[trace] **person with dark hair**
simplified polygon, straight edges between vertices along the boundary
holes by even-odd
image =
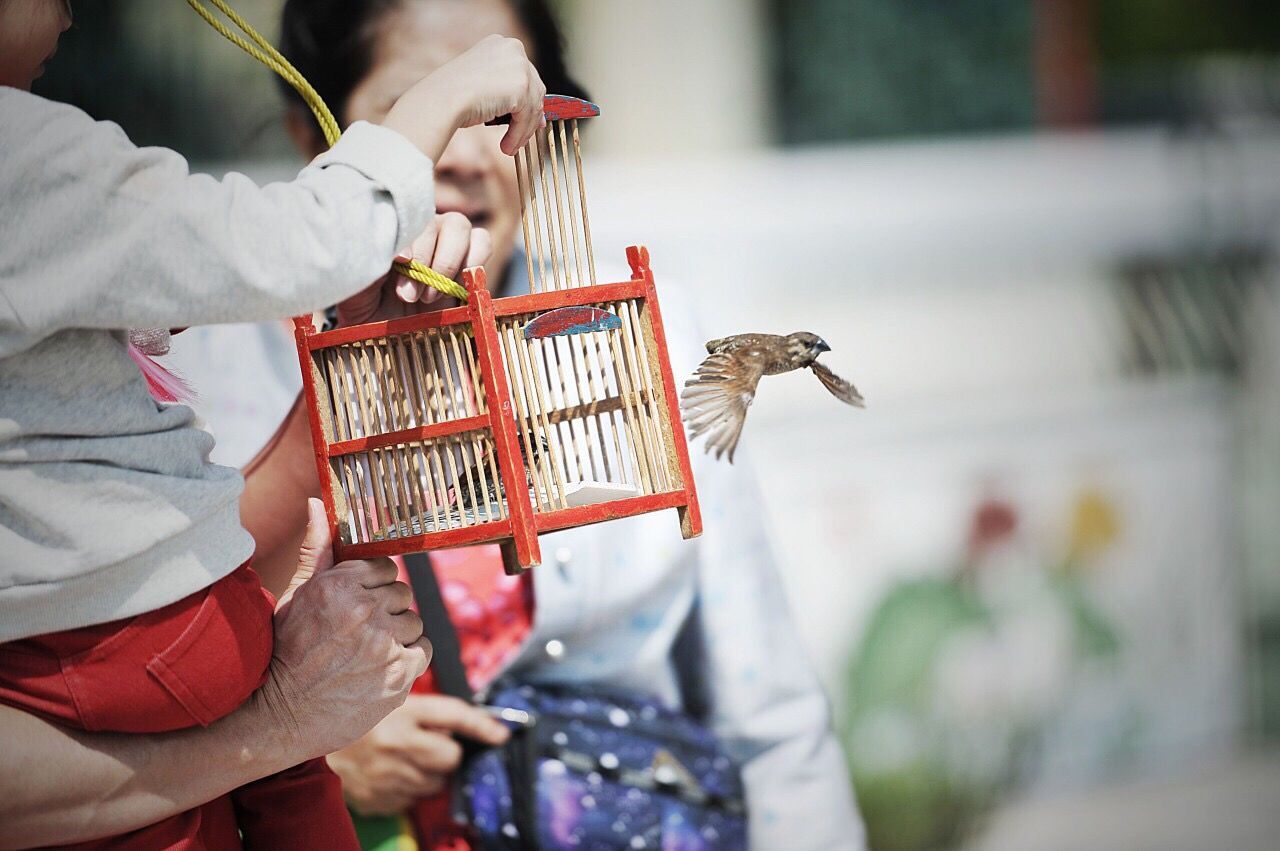
[[[567,72],[561,31],[545,0],[446,0],[436,3],[409,3],[393,0],[287,0],[282,15],[280,43],[282,53],[309,80],[344,125],[382,115],[419,69],[437,66],[461,50],[477,33],[490,32],[521,39],[550,93],[589,99],[587,93]],[[471,128],[459,135],[437,163],[437,212],[461,212],[475,226],[491,233],[494,251],[486,265],[491,269],[506,269],[519,225],[515,175],[508,158],[492,142],[502,136],[502,128]],[[308,110],[293,88],[280,81],[289,106],[286,119],[291,137],[306,155],[317,155],[325,144]],[[424,244],[434,237],[428,232]]]
[[[405,0],[287,0],[282,14],[279,44],[282,52],[328,104],[347,106],[353,90],[373,69],[380,26],[395,26],[386,17],[399,10]],[[557,20],[544,0],[512,0],[497,4],[508,9],[548,92],[589,100],[589,95],[568,73],[564,53],[564,42]],[[283,96],[298,107],[307,108],[296,90],[282,79],[276,79]],[[465,13],[485,12],[469,6]]]
[[[596,685],[654,694],[666,705],[697,714],[743,766],[752,848],[849,849],[862,847],[862,832],[839,747],[831,732],[827,702],[795,635],[775,568],[759,498],[741,457],[734,469],[696,459],[694,471],[708,527],[702,538],[683,542],[670,515],[654,514],[556,533],[542,540],[547,563],[515,578],[504,575],[497,545],[432,552],[431,563],[458,640],[469,685],[479,692],[500,676],[547,684]],[[543,0],[287,0],[282,16],[281,45],[288,58],[316,86],[343,123],[377,119],[410,82],[492,33],[521,39],[551,94],[587,94],[567,73],[559,27]],[[245,517],[264,515],[251,507],[265,502],[279,506],[274,527],[253,529],[259,547],[254,557],[269,588],[288,582],[288,553],[301,529],[301,517],[287,517],[296,497],[318,492],[306,418],[296,400],[300,383],[289,331],[280,325],[199,329],[175,339],[176,368],[192,379],[203,398],[202,414],[213,429],[239,434],[240,454],[224,460],[242,462],[263,443],[282,408],[294,405],[288,421],[246,469]],[[407,817],[421,848],[466,847],[451,817],[447,794],[468,738],[494,745],[507,737],[480,708],[437,692],[434,672],[428,670],[404,705],[357,742],[329,755],[367,846],[376,838],[374,816]],[[484,266],[497,296],[528,291],[518,245],[520,208],[514,163],[498,146],[502,128],[476,127],[458,132],[436,163],[436,205],[443,218],[414,244],[417,252],[450,238],[450,219],[463,217],[487,233],[492,250]],[[664,320],[676,374],[689,374],[699,361],[699,336],[681,289],[660,281]],[[324,143],[305,107],[290,94],[285,125],[305,157],[319,153]],[[282,497],[282,481],[301,489]]]

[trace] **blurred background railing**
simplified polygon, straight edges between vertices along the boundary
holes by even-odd
[[[832,362],[856,380],[871,408],[853,418],[801,379],[777,379],[757,405],[744,442],[765,483],[796,619],[832,695],[875,847],[1100,848],[1266,848],[1280,826],[1280,512],[1280,16],[1267,0],[963,0],[904,3],[899,0],[561,0],[577,72],[609,114],[588,137],[597,254],[619,258],[626,243],[647,242],[659,277],[689,288],[710,337],[749,329],[783,332],[811,326],[833,344]],[[233,167],[269,177],[294,170],[271,77],[216,37],[178,0],[77,3],[77,24],[39,90],[120,122],[137,141],[170,144],[214,172]],[[252,21],[274,22],[279,0],[239,0]]]

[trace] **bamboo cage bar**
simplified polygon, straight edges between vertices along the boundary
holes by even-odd
[[[552,122],[546,129],[545,137],[548,156],[547,164],[551,172],[550,181],[555,202],[555,218],[558,225],[560,252],[563,259],[560,272],[561,289],[566,289],[572,286],[581,286],[580,282],[571,280],[571,265],[569,261],[569,242],[566,226],[572,227],[572,223],[565,209],[565,202],[561,194],[559,158],[557,150],[555,128],[561,122]]]
[[[470,453],[471,443],[464,440],[462,435],[455,436],[458,454],[465,472],[467,491],[470,496],[476,522],[480,522],[480,515],[483,514],[486,522],[492,522],[493,518],[489,494],[486,488],[478,458]],[[462,358],[458,346],[455,332],[451,330],[449,336],[454,362],[460,366]],[[460,385],[464,405],[461,414],[466,417],[471,415],[471,402],[465,391],[465,385]],[[470,440],[475,441],[473,432]]]
[[[551,206],[551,198],[542,151],[545,133],[537,133],[530,144],[532,153],[536,166],[538,180],[541,184],[542,196],[542,205],[545,210],[547,243],[549,258],[549,277],[552,290],[564,289],[560,272],[559,254],[556,243],[554,222],[555,218]]]
[[[533,429],[535,450],[547,456],[550,474],[545,483],[552,485],[552,492],[562,508],[568,508],[565,496],[565,468],[559,432],[551,429],[547,416],[550,407],[547,403],[546,396],[536,365],[533,346],[524,345],[522,330],[519,335],[515,326],[510,329],[513,348],[517,354],[529,404]],[[547,444],[544,452],[540,444],[543,440]]]
[[[537,506],[548,506],[551,498],[549,484],[551,477],[549,462],[549,451],[533,451],[538,435],[534,432],[531,400],[527,392],[527,381],[524,377],[523,364],[514,356],[517,351],[512,320],[505,320],[499,325],[500,337],[506,361],[508,376],[512,383],[512,392],[519,417],[519,432],[523,447],[525,461],[535,496],[534,501]]]
[[[521,152],[525,165],[524,173],[525,177],[524,191],[521,198],[522,208],[522,220],[531,221],[534,239],[532,254],[535,260],[538,271],[538,281],[530,281],[531,292],[546,292],[553,287],[548,286],[549,275],[547,270],[543,248],[541,217],[538,204],[537,183],[534,177],[533,145],[526,145]]]
[[[530,194],[528,172],[528,155],[526,149],[520,149],[514,158],[514,165],[516,172],[518,190],[521,208],[521,219],[522,231],[525,248],[525,258],[528,281],[531,292],[538,292],[542,289],[538,284],[539,278],[535,277],[534,266],[536,253],[535,244],[532,239],[529,218],[527,214],[528,200]],[[539,259],[538,270],[538,275],[543,274]]]
[[[540,341],[541,361],[547,379],[548,395],[551,406],[547,411],[565,408],[568,404],[564,373],[555,339],[544,339]],[[585,477],[582,459],[582,447],[573,426],[575,421],[568,420],[555,425],[563,446],[567,446],[568,450],[565,454],[567,481],[583,481]],[[568,431],[568,439],[563,438]]]
[[[411,400],[413,413],[412,418],[413,425],[421,426],[425,424],[425,403],[420,382],[421,372],[414,368],[413,347],[406,344],[406,340],[402,335],[394,339],[397,344],[406,384],[406,396]],[[436,515],[438,503],[428,492],[423,478],[427,468],[424,455],[419,444],[409,444],[406,451],[411,472],[411,494],[416,497],[415,509],[424,524],[427,514]]]
[[[574,203],[574,194],[570,185],[569,152],[564,120],[552,122],[547,131],[559,217],[563,250],[567,254],[570,242],[565,236],[566,226],[572,238],[574,264],[565,263],[565,280],[574,272],[574,284],[578,287],[584,286],[585,279],[581,244],[578,237],[580,217]],[[609,479],[608,463],[600,449],[603,444],[603,424],[597,416],[595,439],[590,436],[590,423],[584,420],[578,427],[583,431],[593,476],[599,477],[601,473],[596,464],[597,460],[604,469],[604,478]],[[586,344],[579,335],[572,335],[566,339],[570,361],[578,364],[571,370],[580,383],[575,389],[580,398],[590,393],[586,382]],[[573,155],[576,172],[581,173],[576,150]],[[561,150],[557,155],[557,132]],[[563,197],[560,192],[561,180],[564,187]]]
[[[624,302],[617,307],[622,320],[622,328],[629,360],[640,388],[640,418],[644,426],[647,448],[652,454],[656,485],[661,491],[668,488],[669,473],[667,469],[665,452],[661,451],[663,441],[659,435],[653,387],[650,382],[650,371],[647,367],[648,361],[642,348],[640,331],[636,324],[637,313],[632,303]]]
[[[572,235],[575,261],[576,281],[578,286],[584,286],[586,282],[583,265],[582,249],[578,237],[578,223],[583,220],[574,205],[574,194],[570,183],[569,154],[564,121],[557,121],[555,130],[558,130],[561,152],[561,160],[567,209],[566,219]],[[575,150],[574,156],[575,164],[577,163],[577,154]]]
[[[578,125],[578,121],[575,117],[572,121],[572,135],[575,154],[575,162],[580,196],[581,214],[584,232],[584,244],[586,249],[590,278],[590,284],[595,285],[597,281],[597,277],[588,215],[582,164],[581,148]]]
[[[434,379],[431,383],[431,414],[436,422],[448,422],[448,416],[445,404],[443,383],[444,377],[435,360],[433,333],[422,337],[422,352],[428,370],[427,375]],[[457,481],[457,469],[452,467],[453,478],[449,477],[442,454],[446,454],[452,466],[453,454],[440,452],[440,443],[432,443],[428,451],[430,458],[429,468],[434,467],[434,474],[431,478],[431,491],[434,495],[435,503],[443,506],[449,504],[449,481]]]

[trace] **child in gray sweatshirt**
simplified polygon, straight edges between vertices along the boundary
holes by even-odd
[[[542,85],[518,41],[489,38],[407,90],[381,126],[359,123],[290,182],[260,187],[236,173],[219,180],[190,174],[183,158],[170,150],[134,147],[119,128],[28,92],[71,18],[65,0],[0,0],[0,701],[84,729],[148,732],[213,722],[260,685],[270,659],[271,606],[246,564],[255,546],[239,522],[240,475],[207,462],[212,440],[183,405],[157,405],[126,349],[126,329],[266,320],[320,310],[377,282],[433,216],[432,163],[456,129],[512,113],[505,150],[522,146],[541,120]],[[182,837],[200,847],[238,847],[236,818],[248,842],[261,814],[247,819],[222,799],[154,827],[156,843]],[[307,813],[326,806],[345,816],[335,785]],[[324,836],[324,847],[343,847],[352,836]]]

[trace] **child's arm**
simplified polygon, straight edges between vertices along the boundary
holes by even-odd
[[[235,173],[221,180],[190,174],[183,157],[163,149],[134,147],[116,126],[93,121],[81,111],[11,89],[0,89],[0,349],[9,335],[41,334],[68,327],[127,328],[263,320],[316,310],[349,296],[387,272],[394,255],[422,230],[432,212],[432,163],[457,127],[514,111],[521,127],[509,144],[522,144],[535,129],[543,88],[517,41],[489,38],[407,91],[381,127],[360,123],[291,182],[259,187]]]

